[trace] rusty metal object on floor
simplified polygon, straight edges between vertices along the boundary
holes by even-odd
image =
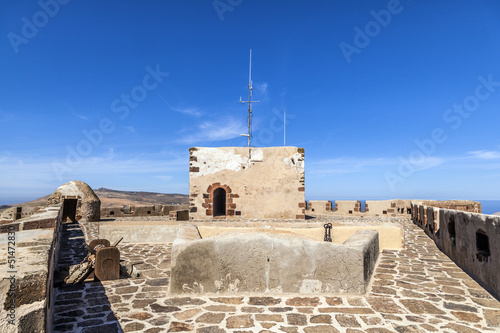
[[[68,275],[63,281],[67,284],[75,284],[82,283],[87,279],[93,275],[95,280],[103,281],[110,280],[115,280],[120,278],[120,250],[116,247],[123,239],[123,237],[111,245],[108,239],[94,239],[89,244],[83,243],[82,246],[88,251],[88,255],[83,260],[80,264],[70,267],[70,271]]]

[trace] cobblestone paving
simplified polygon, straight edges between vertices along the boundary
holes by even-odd
[[[295,332],[299,333],[340,332],[500,332],[500,304],[473,280],[437,249],[433,242],[416,226],[409,220],[400,218],[389,221],[402,224],[405,232],[405,248],[401,250],[385,250],[380,256],[369,291],[366,295],[356,296],[251,295],[188,297],[168,297],[168,289],[170,266],[170,245],[125,244],[119,246],[123,260],[131,262],[140,262],[136,266],[142,274],[139,278],[102,282],[94,282],[79,286],[58,288],[55,307],[54,328],[55,332],[195,332],[200,333],[239,332]],[[330,221],[348,224],[360,223],[360,218],[343,219],[322,216],[312,220],[319,222]],[[385,223],[390,220],[384,218],[363,219],[363,224]],[[96,229],[85,223],[85,232],[95,237]]]

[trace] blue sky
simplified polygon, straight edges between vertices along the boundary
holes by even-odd
[[[500,2],[492,0],[478,1],[453,0],[443,1],[279,1],[219,0],[215,1],[43,0],[39,1],[3,1],[0,5],[0,204],[16,203],[49,194],[68,180],[83,180],[95,188],[188,193],[188,148],[194,146],[246,146],[246,106],[235,101],[247,97],[249,49],[253,50],[253,72],[254,98],[262,101],[254,106],[254,145],[259,146],[283,146],[283,112],[287,112],[287,144],[306,148],[306,199],[432,198],[437,199],[500,199],[500,138],[498,132],[500,97]]]

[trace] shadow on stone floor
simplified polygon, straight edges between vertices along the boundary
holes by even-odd
[[[106,291],[102,283],[98,281],[72,285],[66,285],[63,281],[71,265],[79,264],[86,256],[87,252],[82,245],[85,241],[83,232],[79,223],[63,223],[61,233],[60,246],[57,258],[56,269],[58,273],[54,281],[55,293],[55,301],[53,309],[53,321],[52,326],[53,332],[122,332],[121,326],[111,309],[111,305],[106,294]]]

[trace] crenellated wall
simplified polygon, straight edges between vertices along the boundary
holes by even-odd
[[[324,214],[345,215],[368,216],[409,216],[412,211],[412,202],[416,202],[428,206],[451,209],[477,213],[481,213],[481,203],[476,201],[462,200],[434,201],[436,200],[411,200],[394,199],[390,200],[369,200],[365,201],[365,210],[361,211],[361,201],[349,200],[335,200],[335,209],[328,210],[328,207],[332,205],[331,201],[310,200],[308,206],[308,212],[312,214]]]
[[[336,200],[335,203],[335,212],[339,213],[340,214],[347,214],[360,213],[361,211],[361,202],[359,201],[354,201]]]
[[[428,202],[413,202],[412,217],[413,222],[423,229],[439,248],[463,269],[478,280],[482,285],[498,298],[500,294],[500,216],[488,215],[428,206],[423,204]],[[478,209],[470,205],[468,209]]]
[[[330,201],[310,200],[307,207],[308,210],[315,214],[323,214],[327,213],[332,212],[332,202]]]
[[[392,200],[371,200],[365,202],[365,208],[366,214],[373,215],[386,215],[390,216],[403,215],[409,215],[411,212],[411,200],[402,200],[394,199]]]
[[[111,218],[120,217],[128,217],[151,216],[169,216],[171,211],[179,211],[186,210],[190,207],[187,205],[158,205],[136,206],[121,206],[102,208],[101,211],[101,217]]]

